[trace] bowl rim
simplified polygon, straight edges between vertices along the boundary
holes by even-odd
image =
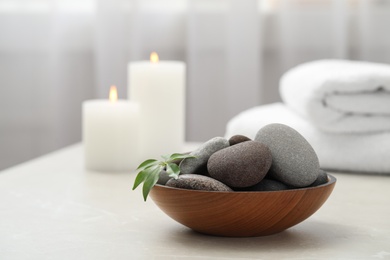
[[[337,182],[337,178],[336,178],[332,175],[328,173],[327,174],[328,178],[328,182],[315,186],[311,186],[299,188],[293,188],[284,190],[268,191],[219,191],[197,190],[187,189],[172,187],[168,186],[159,184],[155,184],[157,187],[170,190],[176,190],[192,192],[204,193],[223,194],[250,194],[271,193],[279,193],[292,192],[309,190],[316,189],[327,186],[331,185]]]

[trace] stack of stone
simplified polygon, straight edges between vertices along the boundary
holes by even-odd
[[[159,184],[178,188],[215,191],[273,191],[315,186],[326,183],[328,180],[326,172],[321,170],[317,156],[314,150],[304,137],[291,127],[281,124],[269,124],[258,131],[254,140],[241,135],[232,136],[229,140],[221,137],[216,137],[208,141],[190,154],[195,157],[185,159],[179,163],[181,172],[178,179],[168,178],[165,174],[160,174]]]

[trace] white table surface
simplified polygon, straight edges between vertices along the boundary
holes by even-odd
[[[83,165],[82,146],[78,144],[0,172],[0,260],[17,259],[128,259],[308,259],[390,259],[390,176],[373,176],[350,174],[333,174],[338,180],[334,191],[323,207],[307,220],[281,233],[266,237],[244,238],[228,238],[203,235],[195,232],[177,223],[164,214],[150,199],[145,203],[142,198],[141,190],[131,191],[135,173],[104,173],[85,171]]]

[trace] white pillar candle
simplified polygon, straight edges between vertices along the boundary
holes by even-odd
[[[159,158],[163,155],[167,155],[178,152],[182,152],[184,142],[185,130],[185,73],[186,68],[184,62],[174,61],[159,61],[157,54],[152,53],[150,61],[131,62],[128,66],[128,74],[129,78],[128,87],[128,91],[129,99],[138,103],[140,107],[140,143],[139,152],[142,160]]]
[[[117,100],[116,89],[112,88],[110,91],[110,100],[89,100],[83,102],[83,117],[82,122],[85,165],[87,169],[99,171],[130,171],[135,169],[139,165],[138,150],[138,139],[139,131],[138,127],[139,115],[139,109],[137,104],[126,100]]]

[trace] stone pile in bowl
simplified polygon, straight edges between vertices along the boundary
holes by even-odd
[[[260,129],[253,140],[247,137],[240,135],[233,136],[228,140],[222,137],[216,137],[206,142],[190,153],[195,158],[187,158],[180,162],[181,173],[178,179],[169,178],[166,174],[161,173],[158,184],[176,188],[196,190],[219,191],[272,191],[292,189],[321,185],[328,181],[327,173],[320,169],[319,160],[314,150],[304,137],[291,127],[281,124],[270,124]]]

